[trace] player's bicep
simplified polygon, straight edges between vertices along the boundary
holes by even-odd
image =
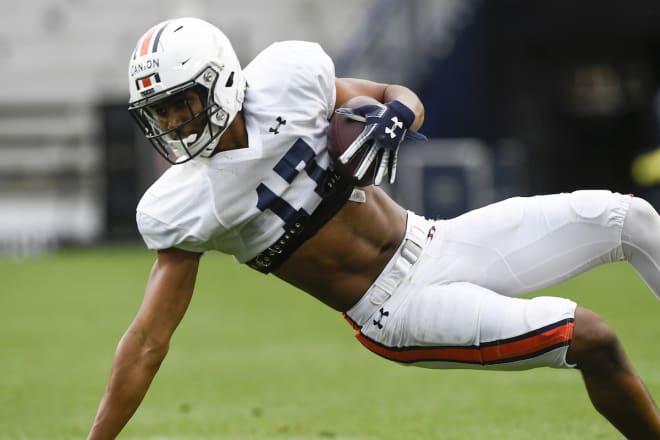
[[[167,345],[171,336],[183,318],[192,297],[201,254],[194,253],[176,249],[167,249],[158,252],[158,257],[153,267],[147,284],[143,301],[132,325],[133,329],[143,334],[145,341],[151,345]]]

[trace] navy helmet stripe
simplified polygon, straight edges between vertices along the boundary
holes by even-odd
[[[160,28],[155,37],[152,47],[152,53],[155,52],[156,52],[160,37],[161,37],[162,33],[169,23],[169,21],[168,21]]]

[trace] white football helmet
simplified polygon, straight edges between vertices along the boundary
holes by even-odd
[[[197,156],[208,157],[213,153],[223,133],[241,109],[247,84],[237,57],[228,38],[216,27],[205,21],[194,18],[179,18],[162,22],[154,26],[139,39],[130,61],[128,71],[130,96],[129,111],[157,151],[171,163],[183,163]],[[187,105],[185,120],[175,127],[165,126],[158,116],[158,108],[178,97],[179,106]],[[185,97],[190,91],[196,91],[202,104],[203,110],[195,112]]]

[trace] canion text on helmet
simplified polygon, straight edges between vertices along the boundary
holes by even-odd
[[[139,63],[133,64],[131,68],[131,76],[135,76],[135,75],[149,70],[154,69],[159,67],[159,58],[151,58],[153,59],[148,59]]]

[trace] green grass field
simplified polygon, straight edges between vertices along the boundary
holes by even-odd
[[[230,258],[217,254],[204,256],[198,288],[188,313],[173,340],[171,351],[143,404],[120,438],[125,439],[521,439],[619,439],[619,435],[591,408],[577,371],[542,369],[520,373],[460,371],[435,371],[395,365],[368,352],[353,338],[352,330],[339,314],[270,276],[263,276],[234,263]],[[0,439],[79,439],[86,435],[107,378],[115,346],[138,307],[154,254],[137,247],[71,251],[24,261],[0,261],[1,292],[0,297]],[[617,264],[595,270],[543,293],[570,297],[600,313],[617,330],[639,372],[656,398],[660,398],[660,304],[626,264]]]

